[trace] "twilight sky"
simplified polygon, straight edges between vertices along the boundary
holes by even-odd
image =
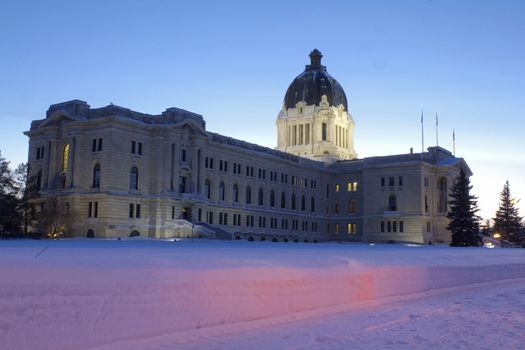
[[[174,1],[0,1],[0,151],[14,165],[27,161],[27,139],[21,132],[29,129],[31,120],[43,118],[50,104],[78,98],[97,108],[112,103],[154,115],[173,105],[204,115],[208,130],[270,147],[276,144],[275,121],[288,85],[305,68],[310,50],[317,48],[324,54],[323,63],[346,91],[350,111],[356,123],[355,147],[359,157],[405,153],[411,148],[421,151],[421,108],[425,116],[425,148],[436,144],[435,113],[439,114],[439,145],[452,151],[452,130],[456,129],[456,155],[465,158],[474,173],[472,183],[484,218],[492,217],[498,205],[498,195],[507,179],[514,197],[525,199],[525,140],[523,136],[525,121],[525,1],[465,1]]]

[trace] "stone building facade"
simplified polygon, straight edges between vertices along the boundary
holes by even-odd
[[[291,84],[277,119],[278,143],[276,150],[260,146],[207,131],[203,116],[172,107],[158,115],[145,114],[114,105],[93,109],[85,101],[75,100],[51,105],[44,119],[33,121],[26,134],[29,138],[29,165],[42,197],[61,196],[78,217],[76,231],[81,236],[104,238],[139,236],[158,238],[199,236],[208,238],[290,241],[314,241],[341,240],[375,242],[449,242],[446,215],[449,188],[462,167],[471,174],[464,160],[439,147],[430,147],[427,152],[358,159],[353,146],[354,121],[349,112],[345,92],[320,63],[322,55],[315,49],[311,54],[311,63]]]

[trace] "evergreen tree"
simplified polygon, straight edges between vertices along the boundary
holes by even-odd
[[[0,234],[6,234],[19,232],[21,224],[22,218],[18,208],[19,201],[17,196],[18,190],[17,184],[9,166],[9,162],[2,158],[0,152]]]
[[[21,163],[15,171],[17,187],[18,185],[19,211],[23,218],[23,225],[24,233],[27,234],[30,227],[34,225],[37,218],[36,211],[36,200],[39,196],[39,190],[36,176],[30,176],[30,171],[28,163]]]
[[[450,196],[453,199],[449,201],[450,209],[446,217],[450,219],[447,229],[451,231],[452,237],[451,246],[478,246],[482,243],[478,234],[479,230],[479,218],[476,214],[479,210],[477,207],[477,197],[470,195],[471,186],[470,181],[463,169],[461,169],[459,177],[455,180],[451,190]]]
[[[518,242],[520,238],[520,233],[522,228],[521,223],[522,218],[519,215],[518,210],[515,206],[516,201],[511,197],[509,185],[507,180],[500,195],[500,203],[499,208],[496,213],[496,217],[494,219],[494,231],[500,234],[503,239],[514,242]]]

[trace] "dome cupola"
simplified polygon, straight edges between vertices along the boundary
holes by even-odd
[[[346,94],[341,86],[327,71],[325,66],[321,65],[322,54],[319,50],[315,49],[309,54],[311,63],[305,66],[305,71],[295,78],[288,88],[284,100],[284,104],[285,108],[294,108],[301,101],[308,105],[320,105],[322,96],[326,94],[329,105],[336,107],[343,104],[345,110],[348,110]]]

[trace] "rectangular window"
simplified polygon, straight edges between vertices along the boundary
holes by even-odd
[[[142,155],[142,142],[138,142],[138,154],[141,155]]]
[[[427,222],[427,232],[431,232],[431,223],[429,222]]]
[[[198,210],[198,221],[202,221],[202,210],[200,207]]]
[[[175,206],[171,206],[171,218],[174,219],[175,219]]]
[[[385,179],[383,176],[381,179],[381,187],[385,187]]]
[[[134,154],[136,153],[136,143],[135,141],[131,141],[131,153]]]
[[[399,223],[399,232],[404,232],[404,223],[405,222],[401,221]]]
[[[397,223],[395,220],[392,224],[393,232],[397,232]]]
[[[186,162],[187,160],[186,156],[187,154],[186,149],[181,149],[181,160],[182,162]]]
[[[322,141],[327,141],[327,125],[326,123],[322,123]]]
[[[338,234],[339,232],[339,225],[337,222],[335,225],[335,234]]]
[[[335,206],[335,214],[339,214],[339,204],[336,203]]]
[[[335,191],[338,192],[339,192],[339,188],[340,189],[338,184],[336,184],[335,187]]]
[[[134,205],[135,204],[131,203],[129,205],[129,218],[133,218],[134,216]]]
[[[381,226],[380,224],[381,230],[381,232],[385,232],[385,222],[383,221],[381,221]]]
[[[141,216],[141,206],[140,204],[136,204],[136,209],[135,216],[136,218],[140,218]]]
[[[387,223],[387,232],[391,232],[391,223],[389,220]]]
[[[92,202],[89,202],[88,211],[88,217],[92,217]]]
[[[179,193],[186,193],[186,177],[184,176],[180,176],[179,179]]]
[[[98,141],[97,149],[98,151],[102,151],[102,138],[99,138]]]
[[[399,176],[398,180],[398,184],[399,186],[403,186],[403,176]]]
[[[97,139],[93,139],[92,142],[92,152],[96,152],[97,148]]]
[[[224,172],[228,172],[228,161],[224,161]]]
[[[96,217],[94,218],[98,217],[98,202],[94,202],[94,213],[93,217]]]
[[[349,200],[348,203],[348,213],[351,214],[355,214],[356,212],[356,207],[355,200]]]
[[[208,212],[208,222],[209,224],[213,224],[213,212],[209,211],[211,212]]]
[[[395,186],[395,178],[393,177],[389,177],[389,186]]]
[[[224,225],[228,225],[228,214],[226,213],[224,213],[223,222],[224,220]]]

